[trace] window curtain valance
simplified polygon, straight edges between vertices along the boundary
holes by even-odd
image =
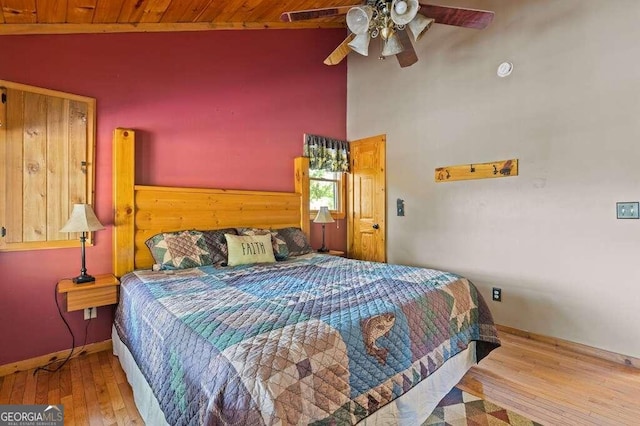
[[[347,141],[329,138],[323,136],[306,134],[304,142],[304,156],[310,158],[310,169],[315,170],[320,170],[334,172],[349,172],[349,144]]]

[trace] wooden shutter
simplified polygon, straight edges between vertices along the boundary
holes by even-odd
[[[0,108],[0,162],[3,166],[0,175],[0,224],[3,236],[0,240],[0,250],[23,250],[78,246],[78,235],[58,232],[60,228],[65,224],[75,203],[93,203],[95,126],[95,99],[0,80],[1,103]]]

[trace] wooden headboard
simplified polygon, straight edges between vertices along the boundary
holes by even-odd
[[[151,268],[154,260],[144,242],[150,237],[158,233],[190,229],[218,229],[230,227],[252,227],[269,228],[300,227],[310,237],[308,158],[298,157],[294,161],[295,192],[275,192],[152,186],[135,185],[135,130],[118,128],[114,131],[113,148],[113,178],[114,224],[113,252],[114,274],[119,277],[135,269]]]

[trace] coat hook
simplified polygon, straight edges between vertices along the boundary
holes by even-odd
[[[87,162],[85,161],[81,161],[81,170],[85,175],[87,172]]]
[[[447,176],[446,174],[446,179],[449,179],[450,178],[450,174],[448,168],[446,171]]]
[[[475,172],[475,169],[472,163],[470,166],[470,172],[473,173]]]
[[[493,173],[495,176],[498,172],[496,165],[494,163],[493,167],[494,171],[493,169]]]

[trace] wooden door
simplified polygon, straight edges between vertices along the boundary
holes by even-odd
[[[348,184],[348,254],[349,258],[382,262],[386,262],[386,194],[385,149],[386,135],[380,135],[350,142],[351,168]]]

